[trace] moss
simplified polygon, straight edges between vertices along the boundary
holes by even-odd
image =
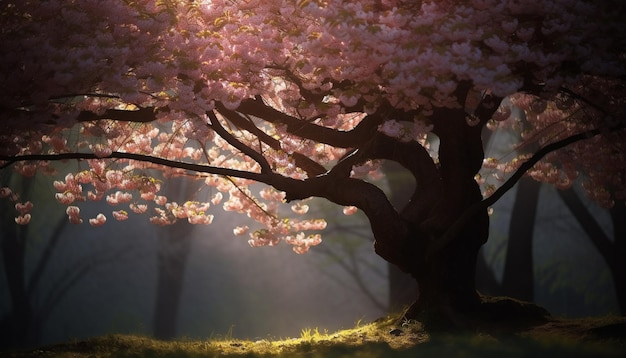
[[[368,324],[359,324],[351,329],[330,333],[314,329],[304,329],[300,338],[254,341],[233,339],[229,337],[204,341],[194,340],[161,341],[142,336],[124,335],[112,335],[54,345],[27,351],[1,352],[3,357],[156,357],[352,357],[433,357],[452,356],[475,357],[584,357],[623,357],[626,350],[626,317],[606,317],[570,320],[547,317],[544,321],[529,326],[500,322],[499,327],[508,333],[495,333],[495,327],[473,331],[432,333],[425,331],[422,323],[415,321],[406,321],[396,326],[396,317],[387,317]]]

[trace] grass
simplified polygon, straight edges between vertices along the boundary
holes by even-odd
[[[161,341],[142,336],[124,335],[111,335],[44,347],[26,351],[0,352],[0,356],[16,358],[29,357],[196,357],[325,357],[362,357],[366,358],[409,357],[550,357],[626,357],[626,317],[610,317],[570,320],[551,318],[544,323],[513,332],[499,334],[493,331],[489,333],[484,332],[428,333],[418,321],[404,322],[401,326],[394,325],[394,318],[389,317],[367,324],[357,324],[354,328],[331,333],[312,328],[303,329],[299,338],[256,341],[233,339],[229,336],[203,341],[185,340]]]

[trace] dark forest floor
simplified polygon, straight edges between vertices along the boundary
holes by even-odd
[[[358,324],[355,328],[331,333],[322,332],[318,329],[303,329],[300,337],[296,338],[251,341],[222,337],[202,341],[196,340],[157,341],[148,337],[127,335],[111,335],[20,351],[0,352],[1,357],[189,357],[408,357],[550,357],[626,357],[626,317],[609,316],[578,319],[567,319],[548,316],[540,321],[524,319],[525,312],[521,311],[520,316],[514,317],[497,314],[492,317],[489,323],[471,329],[452,331],[427,331],[420,322],[414,321],[399,323],[392,316],[367,324]]]

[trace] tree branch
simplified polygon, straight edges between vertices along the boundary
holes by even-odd
[[[427,258],[431,257],[449,244],[469,222],[475,215],[485,210],[492,205],[514,186],[523,176],[532,167],[547,154],[582,140],[589,139],[599,134],[603,133],[607,130],[597,128],[577,134],[547,145],[539,150],[528,160],[521,165],[509,179],[490,196],[475,204],[468,208],[440,238],[431,245],[427,254]],[[624,128],[623,124],[609,129],[610,133]]]
[[[407,206],[402,209],[402,216],[407,220],[413,222],[421,222],[427,218],[432,210],[435,202],[440,198],[443,189],[443,185],[439,171],[435,163],[424,147],[415,141],[409,142],[400,142],[381,133],[377,133],[371,145],[366,148],[364,155],[371,159],[383,159],[395,161],[410,172],[415,180],[415,189]]]
[[[267,174],[272,172],[271,168],[266,158],[260,153],[249,147],[237,139],[230,133],[224,129],[213,111],[208,111],[207,114],[211,122],[210,127],[219,135],[231,145],[240,151],[254,160],[260,165],[261,169],[261,173]]]
[[[151,122],[156,120],[156,114],[160,111],[167,111],[167,107],[156,108],[152,107],[142,107],[136,110],[127,110],[107,109],[103,114],[98,114],[88,111],[84,111],[80,112],[76,119],[79,122],[89,121],[103,119],[111,119],[116,121],[144,123]]]
[[[227,109],[218,103],[218,112],[240,129],[245,130],[256,136],[260,141],[266,144],[271,148],[277,151],[281,149],[280,141],[269,135],[255,125],[249,120],[238,113]],[[323,166],[311,159],[297,152],[290,155],[294,158],[296,166],[297,166],[304,170],[311,177],[324,173],[326,170]]]
[[[362,210],[368,218],[375,240],[375,250],[382,257],[388,261],[406,269],[407,265],[402,248],[403,243],[409,231],[407,223],[400,216],[381,189],[374,185],[365,181],[353,178],[339,178],[329,175],[325,175],[301,180],[275,175],[271,182],[273,187],[286,193],[286,201],[299,200],[313,196],[325,198],[337,204],[347,206],[355,206]]]
[[[343,148],[353,148],[358,147],[371,138],[371,137],[377,130],[378,125],[382,123],[382,116],[373,114],[367,116],[353,129],[349,131],[341,131],[317,125],[286,114],[266,105],[262,103],[262,99],[258,97],[255,99],[248,99],[243,101],[236,111],[260,118],[268,122],[286,124],[288,132],[297,136],[336,147]]]
[[[269,180],[272,176],[262,173],[257,173],[207,165],[174,161],[154,156],[122,152],[113,152],[107,156],[97,156],[92,153],[70,153],[48,154],[35,154],[12,156],[0,155],[0,161],[6,162],[0,166],[0,170],[16,162],[25,161],[58,161],[74,159],[82,160],[97,159],[125,159],[151,163],[168,167],[182,169],[202,173],[236,177],[244,179],[248,179],[269,184]]]

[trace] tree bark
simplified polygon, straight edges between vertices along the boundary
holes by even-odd
[[[484,252],[480,252],[478,256],[477,264],[476,277],[476,282],[477,288],[480,293],[485,295],[496,296],[502,296],[502,287],[500,283],[497,279],[492,269],[485,258]]]
[[[466,122],[466,114],[460,110],[439,109],[434,115],[434,133],[440,138],[439,159],[439,170],[443,191],[434,205],[434,210],[417,225],[416,236],[429,238],[424,245],[423,240],[412,240],[406,252],[415,257],[420,257],[411,268],[410,273],[417,281],[419,286],[419,298],[406,313],[407,318],[415,318],[425,313],[429,316],[443,317],[446,325],[463,326],[465,314],[476,310],[481,301],[476,289],[475,279],[478,251],[487,240],[489,223],[486,210],[478,212],[450,242],[434,250],[428,246],[433,245],[461,215],[466,209],[482,200],[480,189],[474,178],[481,166],[484,155],[482,147],[481,132],[482,126],[471,127]]]
[[[529,177],[524,177],[518,184],[514,205],[512,210],[506,258],[502,282],[503,294],[512,297],[526,301],[532,301],[534,297],[534,276],[533,265],[532,242],[537,206],[541,184]]]

